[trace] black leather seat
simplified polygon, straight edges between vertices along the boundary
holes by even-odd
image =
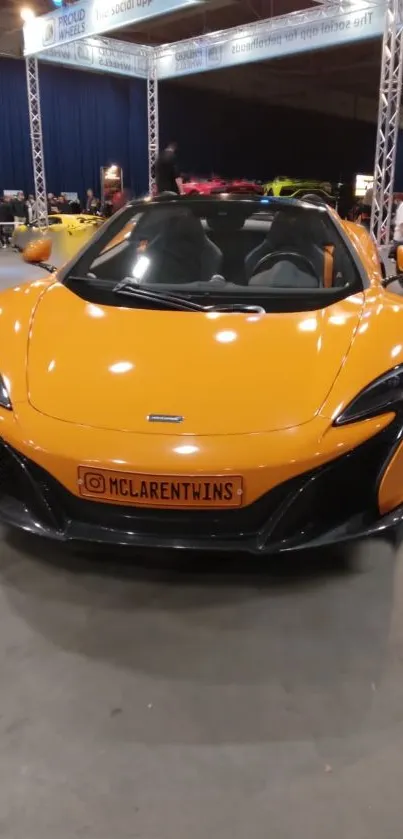
[[[246,269],[250,284],[271,284],[283,287],[287,285],[294,286],[316,287],[320,286],[329,287],[334,284],[334,260],[335,246],[329,243],[329,234],[323,221],[317,214],[302,210],[296,213],[279,211],[274,219],[270,230],[262,243],[250,252],[246,258]],[[259,279],[255,282],[254,276],[257,271],[259,263],[266,257],[277,252],[285,254],[279,261],[282,270],[275,270],[276,264],[262,263],[262,271],[258,274]],[[295,253],[308,260],[312,267],[311,272],[307,263],[305,267],[302,258],[300,266],[295,262],[291,270],[292,259],[287,260],[287,254]]]
[[[220,273],[222,261],[222,251],[206,236],[199,218],[195,217],[191,211],[186,208],[165,208],[163,214],[158,210],[149,213],[148,225],[139,223],[135,236],[137,247],[142,247],[142,252],[150,258],[150,267],[143,276],[142,282],[146,284],[185,284],[193,282],[208,282],[214,274]]]
[[[208,227],[208,235],[223,254],[221,273],[226,279],[238,285],[247,285],[247,278],[245,272],[245,259],[246,255],[256,240],[256,233],[250,233],[244,227],[245,215],[242,211],[238,214],[232,212],[221,212],[207,219]]]

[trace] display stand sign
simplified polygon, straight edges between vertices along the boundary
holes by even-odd
[[[101,167],[101,199],[102,205],[107,203],[112,205],[115,194],[123,192],[123,171],[121,167],[117,165],[111,165],[106,167]]]
[[[23,192],[23,190],[3,190],[3,197],[6,198],[16,198],[19,193]]]
[[[374,175],[357,174],[355,178],[355,184],[354,193],[357,198],[361,197],[365,197],[368,190],[373,188],[374,184]]]
[[[274,18],[255,25],[218,33],[214,39],[210,36],[208,41],[204,38],[179,42],[156,49],[157,73],[159,79],[164,79],[188,75],[205,71],[283,57],[289,55],[337,46],[377,37],[383,34],[385,18],[385,5],[371,7],[363,0],[355,5],[347,12],[335,5],[334,16],[330,15],[328,9],[326,18],[318,16],[316,20],[311,19],[307,22],[305,13],[296,13],[285,18]]]
[[[385,7],[383,2],[374,3],[370,0],[355,0],[347,5],[317,8],[282,16],[155,48],[91,35],[138,22],[149,17],[201,2],[206,0],[96,0],[86,0],[81,3],[29,21],[24,28],[25,54],[35,53],[43,60],[94,71],[146,78],[150,63],[155,56],[158,79],[176,78],[200,72],[267,60],[371,39],[382,36],[385,20]],[[94,14],[97,22],[91,25]]]
[[[202,4],[205,0],[84,0],[73,5],[61,8],[45,15],[34,17],[26,22],[24,26],[24,55],[30,55],[37,54],[45,50],[87,37],[129,26],[138,25],[151,18],[174,12],[190,6]]]
[[[89,70],[143,78],[147,76],[149,58],[152,51],[150,48],[113,39],[104,39],[92,37],[75,42],[64,44],[41,53],[40,58],[43,60]]]

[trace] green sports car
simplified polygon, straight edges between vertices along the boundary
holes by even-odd
[[[301,199],[308,195],[316,195],[323,198],[328,203],[334,203],[334,197],[331,183],[317,180],[311,180],[291,178],[284,176],[277,176],[274,180],[264,184],[264,194],[274,196],[291,197]]]

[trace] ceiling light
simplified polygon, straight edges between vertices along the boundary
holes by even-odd
[[[20,12],[20,16],[21,18],[24,22],[25,23],[31,20],[35,17],[35,12],[29,7],[23,7]]]

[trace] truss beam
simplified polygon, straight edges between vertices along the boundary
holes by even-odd
[[[302,27],[328,21],[330,22],[343,16],[355,12],[357,16],[371,10],[375,7],[384,8],[387,0],[359,0],[355,2],[348,0],[330,0],[326,2],[318,2],[314,7],[307,9],[256,21],[246,24],[158,46],[154,48],[157,61],[166,55],[180,49],[203,47],[208,48],[229,41],[231,42],[239,38],[245,39],[256,36],[262,38],[271,34],[280,34],[287,28]]]
[[[286,29],[301,28],[328,21],[336,28],[344,25],[337,22],[353,12],[371,20],[372,9],[381,29],[383,13],[385,17],[383,40],[377,139],[375,159],[374,196],[371,220],[371,229],[379,244],[390,236],[393,189],[402,87],[403,47],[403,33],[400,9],[403,0],[315,0],[315,6],[309,9],[254,22],[249,24],[199,36],[153,48],[136,45],[125,45],[103,37],[96,39],[100,55],[103,49],[111,50],[112,59],[108,55],[108,65],[113,71],[111,61],[120,61],[123,54],[129,57],[131,63],[127,75],[145,74],[147,81],[147,92],[149,167],[149,187],[151,192],[155,185],[155,165],[158,153],[159,137],[158,104],[158,78],[168,77],[164,61],[178,50],[184,51],[194,48],[211,52],[211,62],[217,60],[221,45],[236,39],[270,36],[278,33],[284,39],[287,35]],[[39,223],[44,227],[47,223],[47,205],[37,57],[28,57],[26,63],[31,143]],[[55,61],[63,63],[63,55],[55,55]],[[89,59],[85,53],[81,60],[85,62]],[[95,42],[94,38],[90,45],[94,50]],[[72,56],[70,63],[78,63]],[[115,70],[122,71],[120,64]]]
[[[403,31],[400,24],[399,10],[400,0],[387,0],[387,6],[383,39],[378,119],[374,174],[374,188],[371,218],[371,230],[379,246],[383,243],[389,243],[392,211],[396,155],[399,126],[400,107],[402,88],[403,50]]]
[[[155,166],[158,154],[159,144],[159,130],[158,107],[158,83],[156,62],[154,52],[149,61],[147,81],[147,103],[148,125],[148,141],[149,189],[150,195],[153,194],[155,186]]]
[[[26,60],[26,70],[29,114],[31,145],[34,177],[35,195],[37,210],[37,218],[39,226],[43,228],[48,226],[47,198],[43,147],[42,124],[41,113],[38,62],[36,57],[28,57]]]

